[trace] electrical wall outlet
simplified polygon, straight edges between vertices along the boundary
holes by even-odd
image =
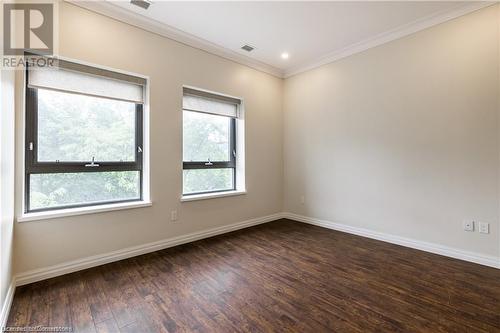
[[[176,210],[172,210],[171,213],[171,221],[175,222],[176,221],[178,220],[178,215]]]
[[[305,204],[305,197],[306,196],[302,195],[300,197],[300,202],[302,205]]]
[[[480,233],[487,234],[489,234],[489,223],[481,222],[479,222],[479,226],[478,228]]]
[[[463,224],[463,229],[466,231],[474,231],[474,221],[464,221]]]

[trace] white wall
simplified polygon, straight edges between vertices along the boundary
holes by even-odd
[[[498,31],[497,35],[498,57],[498,65],[497,63],[498,71],[498,76],[499,80],[497,96],[498,108],[499,115],[500,113],[500,5],[496,5],[497,15],[497,25]],[[498,180],[499,184],[499,190],[500,188],[500,166],[498,170],[499,174]],[[500,266],[500,244],[499,246],[498,256],[499,258],[499,268]],[[498,118],[499,129],[500,131],[500,115]],[[499,226],[498,230],[499,238],[500,240],[500,226]],[[499,211],[500,209],[500,194],[498,199],[499,203]],[[499,166],[500,164],[500,150],[499,152]],[[498,138],[500,140],[500,135],[499,133]],[[500,146],[500,142],[499,143],[499,148]],[[500,225],[500,221],[499,220],[499,225]]]
[[[285,168],[284,211],[371,230],[425,241],[492,256],[499,256],[499,70],[499,54],[498,7],[494,6],[482,10],[290,78],[285,81],[284,96],[284,164]],[[462,231],[462,223],[466,218],[490,223],[491,232],[487,235]],[[301,205],[300,196],[305,195],[305,203]]]
[[[15,223],[15,269],[17,273],[147,243],[280,212],[282,208],[282,80],[202,51],[80,8],[65,2],[60,2],[60,55],[149,76],[151,92],[151,186],[152,207],[31,222]],[[180,198],[182,190],[182,110],[182,85],[189,85],[243,98],[245,103],[246,141],[246,170],[247,194],[241,196],[181,203]],[[17,170],[21,169],[23,162],[22,132],[23,124],[22,116],[23,110],[19,107],[17,116]],[[21,212],[22,175],[17,175],[17,211]],[[173,208],[178,210],[179,220],[176,224],[170,221],[170,212]],[[18,78],[17,101],[22,102],[22,80]]]
[[[14,72],[8,70],[0,71],[0,310],[4,303],[8,289],[11,283],[12,275],[12,254],[14,211],[14,129]]]

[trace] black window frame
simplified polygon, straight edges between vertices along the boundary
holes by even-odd
[[[143,170],[143,152],[144,148],[143,144],[144,140],[143,133],[144,106],[140,103],[135,103],[136,107],[135,118],[135,161],[94,161],[98,166],[89,167],[92,161],[76,162],[41,162],[37,160],[38,149],[38,88],[29,87],[29,63],[25,71],[25,176],[25,182],[24,191],[25,197],[24,212],[29,213],[95,206],[117,203],[138,202],[143,200],[143,183],[144,179]],[[74,173],[97,172],[109,172],[112,171],[139,171],[139,198],[119,200],[111,200],[87,203],[64,205],[44,208],[30,209],[30,175],[38,174]],[[63,93],[74,94],[70,92]]]
[[[235,191],[237,187],[236,180],[237,180],[236,175],[236,160],[237,156],[236,139],[236,118],[232,117],[227,117],[230,118],[230,132],[229,145],[230,157],[228,161],[212,161],[208,160],[204,161],[183,161],[183,170],[193,170],[214,169],[233,169],[233,187],[229,189],[218,190],[208,191],[204,191],[189,193],[184,193],[184,190],[182,195],[186,197],[193,195],[216,193],[221,193],[231,191]],[[214,114],[206,112],[199,112],[207,115],[218,116],[220,117],[221,115]],[[183,109],[183,113],[186,112],[198,112],[193,110]],[[184,140],[183,143],[184,146]]]

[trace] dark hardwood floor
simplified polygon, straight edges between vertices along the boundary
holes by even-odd
[[[68,326],[79,332],[500,332],[500,270],[287,220],[282,220],[271,223],[117,262],[17,288],[8,322],[8,326]]]

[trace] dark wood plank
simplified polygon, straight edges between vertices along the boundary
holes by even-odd
[[[102,275],[100,270],[89,270],[84,273],[84,284],[85,292],[87,296],[93,320],[95,324],[97,324],[103,321],[107,321],[111,320],[114,321],[114,318],[110,308],[109,307],[106,296],[103,290],[104,284],[104,279]]]
[[[109,307],[117,324],[121,328],[135,322],[135,318],[133,313],[131,310],[131,306],[125,296],[124,292],[125,288],[129,287],[127,279],[125,279],[119,262],[103,266],[101,269],[103,273],[103,290],[108,301]]]
[[[69,308],[71,312],[72,327],[74,332],[91,333],[96,332],[91,310],[85,288],[85,275],[78,273],[72,275],[73,278],[69,280],[69,283],[67,287],[69,302]]]
[[[27,323],[26,321],[25,326],[37,326],[39,325],[44,327],[49,325],[49,315],[50,289],[45,286],[44,283],[36,283],[31,286],[32,290],[32,294],[30,302],[30,308]]]
[[[282,220],[90,269],[17,288],[7,326],[71,326],[77,332],[309,332],[500,332],[500,270],[448,258],[373,240],[286,220]]]
[[[73,327],[71,316],[69,296],[68,293],[68,288],[69,282],[65,279],[59,279],[54,281],[56,282],[50,285],[49,292],[50,297],[49,318],[49,326],[54,327]]]
[[[8,321],[8,326],[25,326],[28,321],[30,307],[32,296],[32,290],[30,286],[23,286],[16,288],[14,299],[10,311]]]

